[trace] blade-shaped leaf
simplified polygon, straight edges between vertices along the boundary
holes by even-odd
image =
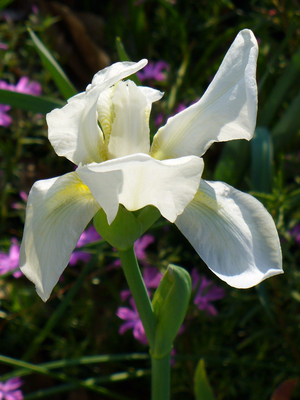
[[[38,52],[45,67],[51,75],[57,87],[62,95],[66,100],[71,97],[77,94],[76,90],[60,66],[45,46],[35,34],[34,32],[28,29],[29,33],[34,44]]]
[[[122,62],[127,61],[131,61],[130,57],[128,55],[122,42],[120,37],[116,37],[116,47],[119,59]],[[130,79],[137,85],[141,85],[141,83],[136,73],[135,75],[131,75]]]
[[[14,92],[0,89],[0,104],[5,104],[10,105],[13,107],[37,113],[41,113],[45,114],[51,111],[55,108],[59,108],[65,105],[65,103],[61,101],[52,99],[52,98],[34,96],[17,92]]]
[[[195,399],[198,400],[214,400],[214,397],[212,389],[208,380],[205,368],[204,359],[200,359],[200,360],[196,368],[194,379],[194,389]]]
[[[259,128],[258,126],[251,141],[251,172],[252,184],[253,190],[260,192],[268,193],[271,191],[272,171],[272,161],[273,153],[271,137],[270,132],[265,128]]]

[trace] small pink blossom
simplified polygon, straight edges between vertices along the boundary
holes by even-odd
[[[6,105],[0,104],[0,126],[7,127],[12,123],[12,118],[6,113],[12,108],[8,105]]]
[[[144,268],[143,277],[145,285],[148,291],[149,296],[151,297],[151,293],[150,289],[156,289],[158,286],[162,278],[163,274],[157,270],[157,268],[149,266],[148,266]],[[126,301],[131,295],[131,293],[129,289],[125,289],[120,292],[120,295],[122,302]]]
[[[96,242],[102,239],[92,224],[89,228],[82,233],[76,246],[76,248],[81,248],[87,245],[88,244]],[[86,263],[90,260],[91,256],[92,255],[83,250],[75,250],[72,254],[69,263],[69,265],[73,266],[80,260]]]
[[[192,281],[192,288],[196,291],[194,299],[194,303],[198,308],[199,310],[204,311],[209,315],[216,316],[218,312],[214,305],[211,302],[224,298],[226,294],[225,290],[223,288],[213,284],[211,280],[207,279],[204,275],[200,276],[196,268],[194,268],[191,273]]]
[[[4,43],[0,42],[0,50],[8,50],[8,46]]]
[[[139,262],[144,265],[147,265],[147,260],[146,262],[147,257],[146,253],[146,249],[149,245],[155,241],[154,235],[146,234],[142,236],[134,243],[134,250],[137,258]],[[121,262],[118,258],[114,263],[113,265],[119,267],[121,267]]]
[[[20,246],[16,238],[12,238],[11,241],[12,243],[9,250],[9,253],[7,254],[3,252],[0,252],[0,275],[3,275],[19,268],[19,260]],[[17,278],[21,277],[23,275],[21,271],[19,270],[18,270],[13,273],[13,277]]]
[[[23,381],[18,377],[13,377],[15,378],[8,379],[5,383],[1,382],[0,383],[0,400],[23,400],[23,396],[22,391],[18,389],[23,383]]]
[[[119,334],[122,335],[129,329],[133,329],[133,335],[140,343],[145,344],[149,344],[146,337],[144,328],[141,321],[135,304],[133,298],[130,298],[129,302],[132,308],[124,307],[119,307],[116,314],[121,319],[125,321],[119,328]]]
[[[11,207],[16,210],[21,210],[26,208],[26,204],[28,199],[28,195],[25,191],[21,191],[19,194],[19,195],[23,201],[23,203],[19,203],[19,202],[12,203]]]
[[[35,96],[39,96],[42,92],[42,88],[40,84],[36,81],[30,81],[28,77],[25,76],[20,78],[19,82],[16,85],[10,84],[0,79],[0,89],[27,94]],[[0,104],[0,126],[8,127],[12,122],[11,117],[6,113],[12,108],[8,105]]]
[[[166,73],[169,69],[169,65],[168,63],[164,61],[152,62],[150,61],[143,69],[142,71],[138,72],[137,73],[138,77],[142,83],[144,80],[148,80],[162,81],[166,80]]]
[[[293,237],[294,238],[296,243],[300,246],[300,224],[295,226],[294,227],[290,232],[291,237]]]

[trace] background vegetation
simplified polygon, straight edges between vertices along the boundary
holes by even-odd
[[[243,27],[252,29],[258,40],[260,48],[258,67],[259,104],[258,129],[252,142],[238,141],[213,145],[206,154],[204,178],[224,181],[254,195],[265,204],[276,222],[282,243],[284,274],[270,279],[252,289],[236,290],[217,280],[174,226],[161,219],[149,232],[156,238],[147,248],[147,262],[161,269],[171,262],[185,267],[190,271],[195,268],[225,290],[227,296],[215,303],[218,313],[215,317],[195,310],[192,305],[185,322],[186,330],[175,340],[176,354],[172,372],[172,399],[194,399],[193,378],[197,362],[203,357],[216,400],[237,399],[268,400],[282,382],[300,377],[300,232],[300,167],[300,1],[259,0],[255,1],[156,0],[64,1],[1,1],[0,6],[0,42],[8,47],[0,49],[0,79],[15,85],[23,75],[41,84],[43,97],[62,103],[66,100],[42,62],[26,28],[31,28],[61,64],[77,91],[82,91],[100,68],[119,60],[118,47],[122,43],[130,59],[136,61],[142,58],[169,63],[165,81],[144,82],[165,92],[164,98],[153,107],[151,122],[152,135],[156,132],[155,119],[159,117],[164,120],[182,105],[188,106],[203,94],[235,36]],[[92,257],[86,266],[81,262],[66,269],[48,302],[44,304],[37,296],[33,285],[24,277],[16,278],[10,273],[0,277],[0,375],[4,381],[13,376],[21,376],[24,382],[22,390],[26,399],[50,397],[57,399],[149,399],[149,363],[147,347],[136,341],[130,330],[121,337],[118,332],[121,321],[115,314],[121,304],[119,292],[127,287],[121,268],[112,267],[117,255],[106,243],[100,241],[85,247]],[[12,237],[21,242],[26,203],[20,197],[20,192],[27,193],[35,180],[54,177],[73,170],[73,165],[65,159],[57,157],[48,141],[45,115],[24,103],[8,111],[13,120],[9,127],[0,126],[0,251],[8,255]],[[291,397],[286,393],[285,399],[300,399],[300,390],[296,386]]]

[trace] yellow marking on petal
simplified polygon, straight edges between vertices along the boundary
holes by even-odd
[[[51,189],[48,194],[49,198],[46,200],[46,204],[47,208],[53,212],[65,205],[84,198],[85,201],[95,200],[89,188],[82,182],[77,174],[74,177],[74,183],[70,183],[54,193],[51,193]]]
[[[197,191],[193,200],[193,202],[197,202],[201,204],[201,206],[207,207],[208,208],[216,212],[220,211],[221,207],[220,205],[215,198],[209,195],[200,189],[200,190]]]

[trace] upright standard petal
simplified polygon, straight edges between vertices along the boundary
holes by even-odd
[[[144,153],[148,155],[150,148],[149,113],[152,105],[151,100],[156,100],[162,96],[155,96],[158,92],[149,88],[150,91],[142,90],[131,81],[129,80],[125,82],[121,81],[118,83],[112,99],[114,114],[114,118],[111,127],[111,132],[108,145],[108,159],[116,158],[138,153]]]
[[[36,285],[36,289],[39,295],[46,302],[52,290],[69,261],[71,255],[83,231],[90,220],[100,208],[87,186],[83,184],[76,172],[72,172],[57,178],[38,181],[34,184],[29,194],[27,206],[24,233],[20,253],[20,266],[23,273]]]
[[[185,157],[178,159],[161,161],[155,160],[148,155],[144,154],[136,154],[116,159],[110,160],[100,164],[91,164],[84,166],[80,166],[77,171],[81,179],[89,188],[95,198],[106,213],[109,224],[113,221],[116,215],[120,204],[124,205],[128,211],[134,211],[142,208],[148,205],[152,205],[158,208],[162,215],[171,222],[174,222],[178,215],[182,213],[186,206],[193,198],[198,188],[203,169],[203,160],[195,156]]]
[[[258,49],[256,39],[250,30],[245,29],[239,33],[227,53],[216,75],[203,96],[198,102],[173,117],[169,118],[165,126],[159,129],[154,138],[151,153],[154,158],[159,159],[174,158],[192,154],[201,157],[213,142],[226,141],[236,139],[252,139],[256,122],[257,106],[257,87],[255,78]]]
[[[282,273],[281,249],[275,225],[271,216],[260,202],[252,196],[239,191],[222,182],[208,182],[201,180],[200,186],[195,197],[178,218],[175,223],[180,230],[184,234],[207,265],[215,274],[230,285],[237,288],[250,288],[270,276]]]
[[[92,84],[87,87],[86,93],[81,93],[69,99],[68,104],[60,109],[56,109],[47,114],[47,121],[49,129],[48,137],[54,149],[59,156],[64,156],[77,165],[80,163],[85,164],[93,162],[100,162],[104,160],[103,153],[104,143],[103,134],[98,125],[97,114],[97,102],[101,93],[120,80],[136,72],[147,64],[147,60],[142,60],[137,63],[126,62],[124,63],[116,63],[102,70],[95,75],[93,79]]]

